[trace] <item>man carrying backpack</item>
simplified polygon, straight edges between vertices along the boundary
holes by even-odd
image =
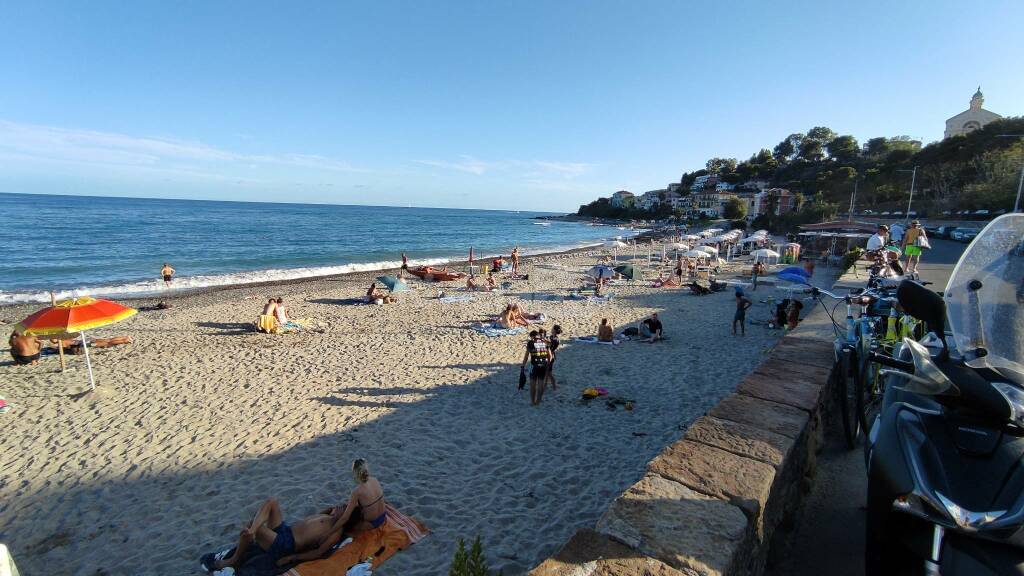
[[[525,373],[527,361],[531,363],[530,382],[530,391],[531,405],[539,405],[543,396],[548,369],[552,356],[547,341],[539,335],[538,331],[531,331],[521,366],[521,373]]]

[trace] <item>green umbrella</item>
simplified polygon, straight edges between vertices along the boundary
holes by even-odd
[[[614,268],[614,271],[620,274],[624,277],[631,280],[635,279],[635,275],[634,266],[627,264]]]
[[[400,279],[394,276],[380,276],[376,279],[382,283],[392,292],[404,291],[409,289],[407,285]]]

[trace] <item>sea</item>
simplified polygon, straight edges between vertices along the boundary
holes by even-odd
[[[479,259],[509,253],[516,244],[524,255],[555,252],[597,245],[614,238],[632,236],[632,230],[553,220],[542,226],[536,218],[550,213],[483,210],[284,203],[268,203],[26,194],[0,194],[0,305],[49,301],[52,290],[58,299],[86,295],[108,298],[148,297],[167,293],[158,272],[166,261],[177,271],[172,290],[179,291],[248,283],[286,280],[399,267],[403,250],[414,265],[466,260],[471,246]]]

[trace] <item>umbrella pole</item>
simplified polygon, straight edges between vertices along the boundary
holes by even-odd
[[[66,362],[63,345],[63,339],[58,337],[58,346],[60,365],[61,372],[64,372],[66,368]],[[51,302],[51,306],[56,306],[56,302],[54,292],[50,290]]]
[[[91,362],[88,351],[86,333],[83,331],[80,333],[88,371],[90,382],[90,390],[95,390],[95,385],[94,378],[91,366]]]

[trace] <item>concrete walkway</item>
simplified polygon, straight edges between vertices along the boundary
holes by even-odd
[[[788,549],[782,556],[769,574],[803,576],[864,576],[863,556],[865,531],[866,476],[863,449],[848,450],[837,422],[825,424],[826,441],[818,460],[817,475],[794,530],[790,535]],[[925,252],[919,271],[921,278],[933,282],[932,289],[943,290],[956,262],[966,245],[946,240],[930,240],[934,248]]]

